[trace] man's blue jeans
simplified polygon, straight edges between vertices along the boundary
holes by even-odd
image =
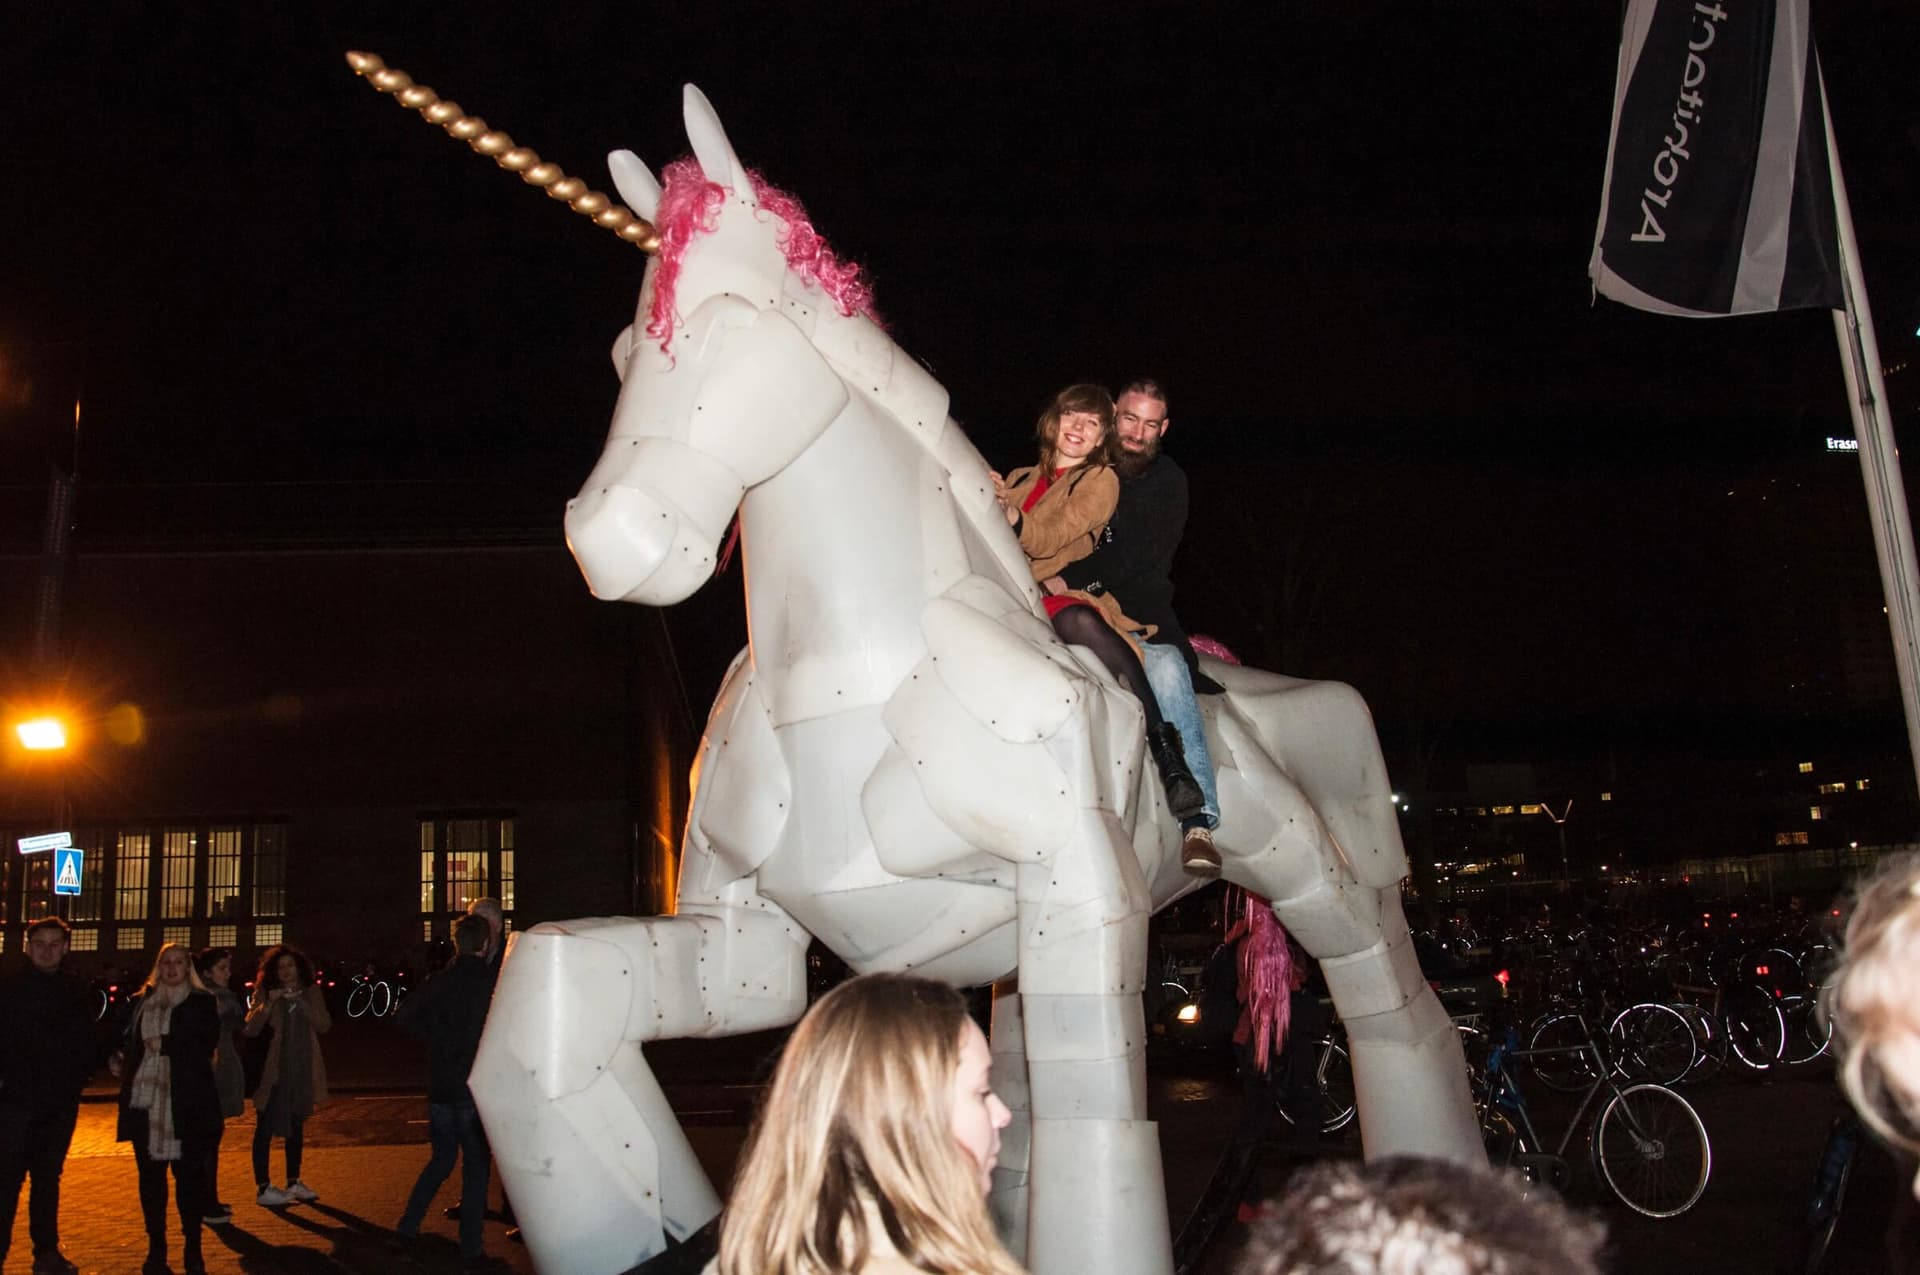
[[[477,1258],[483,1254],[483,1225],[485,1218],[491,1154],[475,1104],[471,1100],[457,1103],[428,1103],[431,1157],[417,1179],[396,1230],[403,1236],[416,1236],[427,1209],[440,1186],[451,1173],[457,1156],[462,1167],[460,1246],[464,1258]]]
[[[1200,817],[1208,829],[1217,828],[1220,821],[1217,785],[1191,675],[1182,650],[1170,644],[1145,642],[1143,662],[1146,676],[1165,720],[1174,725],[1180,734],[1185,759],[1203,793],[1206,802]]]

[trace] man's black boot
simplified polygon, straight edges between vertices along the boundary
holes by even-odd
[[[1186,820],[1204,810],[1205,796],[1186,764],[1179,732],[1171,722],[1163,722],[1147,731],[1148,747],[1158,771],[1171,812],[1176,820]]]

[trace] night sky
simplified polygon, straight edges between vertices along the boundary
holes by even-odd
[[[1519,748],[1543,722],[1580,750],[1694,729],[1720,705],[1767,714],[1749,599],[1719,592],[1729,484],[1850,432],[1830,321],[1824,312],[1705,323],[1653,317],[1592,300],[1585,272],[1601,186],[1618,34],[1616,7],[1551,0],[1418,0],[1226,5],[986,4],[61,3],[13,3],[0,20],[0,243],[0,480],[15,512],[37,504],[49,454],[65,458],[74,397],[83,401],[82,480],[105,488],[237,492],[270,482],[373,482],[501,484],[552,522],[597,455],[617,386],[606,350],[630,317],[645,259],[392,103],[347,71],[344,50],[368,49],[610,194],[603,154],[624,145],[657,168],[684,151],[679,85],[696,81],[714,102],[742,159],[802,198],[838,250],[868,266],[893,335],[947,385],[955,415],[995,463],[1020,463],[1034,411],[1062,383],[1156,374],[1174,394],[1170,448],[1194,474],[1197,506],[1182,575],[1183,609],[1265,662],[1358,683],[1392,735],[1426,711],[1510,725],[1488,748]],[[1910,2],[1863,0],[1814,13],[1886,363],[1910,357],[1920,297],[1920,14]]]

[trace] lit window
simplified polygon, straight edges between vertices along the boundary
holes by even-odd
[[[1613,794],[1609,791],[1607,792],[1602,792],[1599,799],[1603,802],[1611,802],[1613,799]]]
[[[1519,813],[1523,815],[1534,815],[1542,813],[1543,809],[1543,805],[1536,803],[1526,803],[1519,806]]]
[[[1813,762],[1800,762],[1798,766],[1799,773],[1805,774],[1813,772],[1814,767]]]
[[[89,926],[83,927],[75,926],[71,932],[71,951],[98,951],[100,944],[100,934],[98,928]]]
[[[245,913],[240,886],[245,836],[245,829],[237,826],[215,826],[209,830],[206,887],[207,915],[214,917],[238,918]],[[238,938],[231,938],[225,941],[209,940],[219,946],[232,946]]]
[[[1512,805],[1498,805],[1491,808],[1492,814],[1497,815],[1511,815],[1515,813],[1515,807]]]
[[[209,927],[208,940],[209,946],[231,948],[238,944],[238,926],[231,924],[214,924]]]
[[[124,832],[119,836],[116,881],[115,918],[122,921],[144,921],[148,915],[148,858],[150,846],[150,835],[143,833]],[[146,946],[143,937],[130,946]],[[122,947],[129,946],[123,940]]]
[[[278,922],[255,924],[255,944],[260,947],[267,947],[283,942],[283,925]]]
[[[194,914],[196,833],[190,828],[169,828],[164,831],[162,838],[162,863],[161,916],[170,920],[189,918]],[[168,926],[168,934],[181,927]],[[162,941],[188,941],[184,938],[176,940],[169,938]]]
[[[1822,807],[1817,805],[1809,808],[1809,818],[1816,821],[1822,820],[1824,816]]]
[[[1817,786],[1820,794],[1836,794],[1846,791],[1847,785],[1843,782],[1835,782],[1831,783],[1822,783]]]
[[[1871,781],[1865,778],[1855,780],[1856,791],[1865,791],[1869,789]]]
[[[191,946],[191,924],[165,924],[162,929],[162,943],[178,943],[184,946]]]
[[[1804,831],[1775,833],[1774,844],[1782,846],[1793,845],[1803,845],[1808,843],[1809,837],[1808,833]]]
[[[260,825],[255,828],[254,849],[253,910],[256,917],[280,917],[286,915],[286,830],[284,825]],[[261,937],[264,926],[256,930],[256,942],[262,945],[278,942],[278,926],[273,927],[276,937],[269,939]]]

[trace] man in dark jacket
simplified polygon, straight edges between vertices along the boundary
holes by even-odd
[[[491,933],[484,918],[467,914],[454,925],[455,961],[401,1004],[395,1019],[402,1029],[427,1039],[430,1051],[429,1120],[431,1158],[418,1177],[396,1229],[406,1241],[416,1237],[427,1207],[459,1158],[462,1166],[460,1241],[463,1258],[470,1266],[484,1261],[483,1236],[491,1153],[467,1082],[485,1022],[494,982],[483,954]]]
[[[1178,729],[1187,766],[1205,793],[1202,812],[1183,821],[1182,862],[1189,872],[1208,877],[1218,875],[1221,865],[1211,831],[1219,825],[1219,802],[1214,772],[1195,693],[1196,688],[1218,694],[1221,688],[1199,672],[1196,656],[1173,608],[1172,562],[1184,533],[1188,510],[1188,482],[1183,470],[1159,446],[1171,424],[1166,394],[1155,380],[1133,380],[1116,397],[1116,432],[1123,455],[1117,468],[1122,481],[1117,506],[1093,553],[1063,569],[1059,578],[1069,587],[1094,593],[1111,592],[1129,617],[1159,626],[1156,635],[1144,645],[1143,665],[1163,717]]]
[[[86,985],[63,968],[70,945],[70,931],[62,919],[50,916],[35,922],[28,930],[28,967],[0,982],[0,1099],[0,1262],[9,1248],[21,1187],[30,1174],[29,1228],[33,1246],[35,1275],[66,1275],[79,1269],[60,1252],[58,1226],[60,1177],[75,1127],[82,1090],[101,1061]]]

